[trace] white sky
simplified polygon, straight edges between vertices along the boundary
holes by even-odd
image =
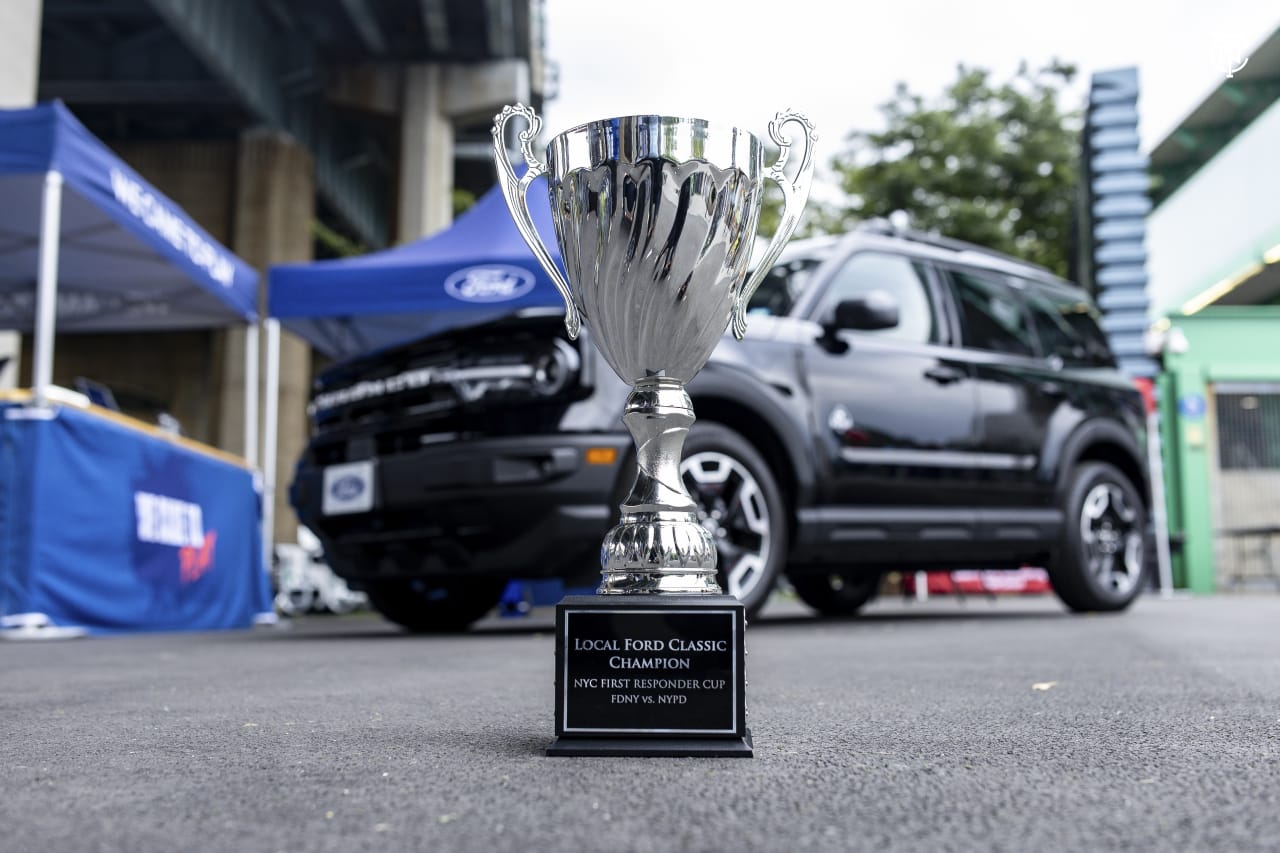
[[[546,105],[543,130],[547,137],[582,122],[619,115],[657,113],[729,122],[762,135],[775,112],[788,106],[807,113],[819,130],[818,163],[821,171],[852,129],[877,129],[882,125],[877,106],[890,98],[899,79],[924,96],[935,95],[954,78],[957,63],[990,68],[999,81],[1025,59],[1035,68],[1055,57],[1078,65],[1080,73],[1065,107],[1082,107],[1091,72],[1133,65],[1139,66],[1142,148],[1149,151],[1224,78],[1229,63],[1247,55],[1280,25],[1280,4],[1272,0],[1039,0],[881,0],[877,3],[848,0],[643,0],[631,4],[609,0],[546,0],[547,54],[560,68],[559,97]]]

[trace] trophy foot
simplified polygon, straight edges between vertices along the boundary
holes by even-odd
[[[624,516],[622,522],[608,533],[602,545],[602,580],[598,594],[718,594],[722,592],[716,578],[716,547],[710,533],[697,522],[691,513],[637,513]]]

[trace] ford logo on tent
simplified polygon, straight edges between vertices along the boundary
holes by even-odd
[[[365,491],[365,483],[361,477],[354,475],[348,475],[339,478],[330,486],[330,494],[336,499],[342,501],[352,501]]]
[[[536,281],[532,273],[522,268],[508,265],[485,265],[465,268],[450,275],[443,284],[447,293],[458,300],[476,303],[490,303],[511,301],[529,292],[534,288]]]

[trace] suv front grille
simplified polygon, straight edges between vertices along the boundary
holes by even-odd
[[[324,465],[375,454],[381,457],[411,452],[436,441],[555,431],[566,407],[590,393],[581,380],[580,342],[572,344],[559,335],[563,328],[558,316],[469,329],[450,336],[424,340],[335,367],[323,376],[310,406],[314,429],[311,451],[316,463]],[[347,441],[360,435],[364,440],[359,448],[348,448]]]

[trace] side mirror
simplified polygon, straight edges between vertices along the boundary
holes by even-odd
[[[870,331],[891,328],[900,324],[898,302],[894,296],[884,290],[872,290],[860,296],[839,302],[835,307],[833,325],[839,329]]]

